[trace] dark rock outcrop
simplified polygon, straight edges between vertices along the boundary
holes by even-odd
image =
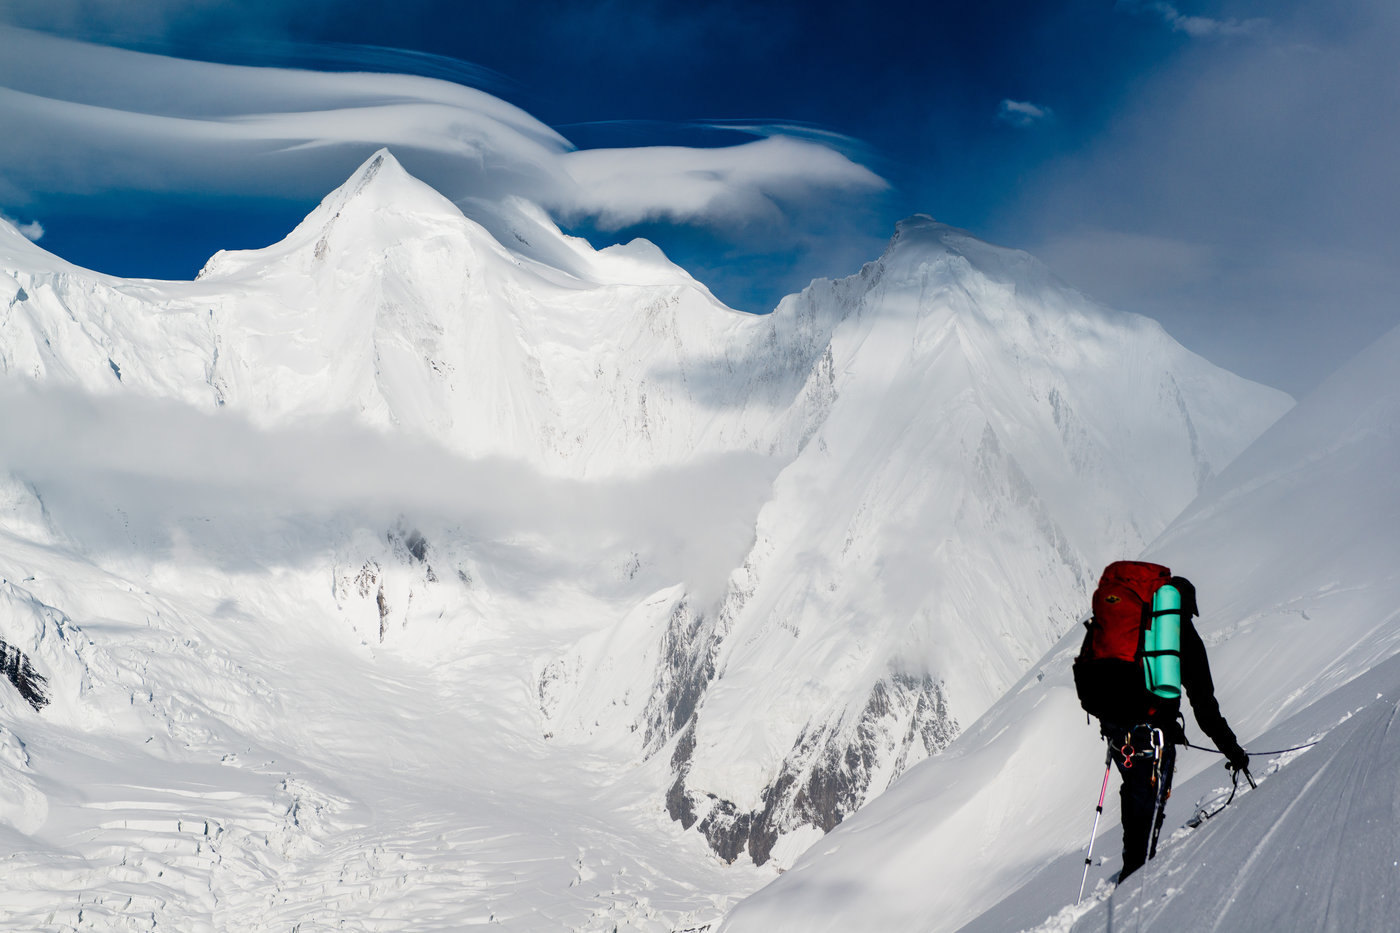
[[[37,712],[49,703],[49,699],[45,691],[47,678],[35,671],[29,659],[21,650],[0,639],[0,670],[20,694]]]
[[[731,802],[687,787],[689,764],[695,748],[694,720],[682,731],[673,751],[672,764],[676,777],[666,796],[668,813],[686,829],[696,825],[717,855],[730,863],[746,851],[757,865],[767,862],[780,835],[810,824],[827,833],[866,802],[872,791],[884,790],[871,784],[881,771],[889,772],[886,784],[905,769],[913,751],[921,758],[945,748],[960,731],[947,711],[943,686],[927,675],[892,674],[875,684],[863,710],[853,723],[838,722],[809,726],[784,761],[780,774],[762,793],[762,808],[746,812]]]

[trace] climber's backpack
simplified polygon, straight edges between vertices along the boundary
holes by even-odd
[[[1194,592],[1188,581],[1173,577],[1167,567],[1151,563],[1118,560],[1104,570],[1092,599],[1092,618],[1084,623],[1088,630],[1080,652],[1073,664],[1073,675],[1081,704],[1088,713],[1104,722],[1129,725],[1144,721],[1161,702],[1149,690],[1145,677],[1144,648],[1152,618],[1153,595],[1168,582],[1189,591],[1191,604],[1182,612],[1188,620],[1194,609]]]

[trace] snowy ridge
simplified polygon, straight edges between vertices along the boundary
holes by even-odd
[[[1356,730],[1384,730],[1394,717],[1394,656],[1400,652],[1396,528],[1400,505],[1390,468],[1400,454],[1400,397],[1388,366],[1400,344],[1398,329],[1353,361],[1262,436],[1145,553],[1194,579],[1204,612],[1200,622],[1223,711],[1247,747],[1275,749],[1311,741],[1356,714],[1365,718]],[[1077,705],[1068,667],[1081,638],[1070,631],[1029,673],[940,756],[920,766],[814,848],[775,883],[739,906],[723,927],[726,932],[876,928],[889,931],[1045,929],[1102,929],[1122,921],[1136,885],[1102,895],[1092,913],[1060,909],[1074,894],[1103,761],[1102,744]],[[1196,928],[1208,907],[1238,896],[1247,908],[1266,892],[1297,884],[1329,903],[1357,888],[1340,875],[1318,878],[1325,866],[1275,837],[1276,819],[1304,819],[1305,807],[1355,799],[1356,808],[1336,816],[1339,827],[1368,818],[1388,787],[1361,776],[1371,755],[1390,756],[1390,744],[1350,738],[1350,727],[1308,753],[1254,763],[1261,775],[1279,771],[1177,852],[1175,834],[1149,876],[1159,885],[1147,914],[1177,928]],[[1169,835],[1204,797],[1219,801],[1219,756],[1187,751],[1181,757],[1166,829]],[[1090,886],[1113,874],[1118,857],[1117,800],[1111,795],[1096,853],[1104,859],[1091,873]],[[1370,901],[1397,897],[1400,878],[1362,870]],[[1315,930],[1316,903],[1294,912],[1279,930]],[[1341,913],[1363,928],[1368,908],[1352,905]],[[1210,879],[1199,870],[1203,860],[1218,869]]]
[[[0,834],[25,861],[5,910],[38,918],[43,890],[69,891],[70,912],[117,911],[121,893],[165,887],[139,910],[180,929],[225,928],[235,906],[271,930],[297,916],[305,931],[352,919],[364,929],[459,929],[464,898],[474,920],[539,930],[702,927],[976,719],[1074,622],[1102,561],[1143,545],[1290,402],[1193,357],[1149,321],[1095,307],[1030,260],[919,216],[903,223],[885,255],[846,280],[820,280],[764,317],[732,312],[646,243],[596,252],[517,205],[514,248],[494,238],[380,152],[279,245],[214,257],[195,283],[125,281],[75,268],[16,238],[0,234],[0,401],[13,429],[0,443],[0,568],[19,609],[1,635],[50,675],[54,703],[41,714],[4,702],[9,787],[27,788]],[[119,828],[88,802],[126,813]],[[134,875],[117,848],[145,859]]]

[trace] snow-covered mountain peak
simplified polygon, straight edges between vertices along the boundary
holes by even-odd
[[[469,221],[451,201],[406,172],[388,149],[381,149],[364,162],[345,183],[334,190],[282,241],[264,249],[219,251],[199,273],[199,280],[230,279],[246,272],[262,275],[272,264],[291,262],[299,275],[310,271],[316,262],[335,268],[364,261],[368,254],[381,253],[398,245],[412,245],[448,229],[467,237],[476,247],[497,246],[487,231]]]
[[[340,271],[361,267],[377,255],[396,249],[441,248],[448,239],[468,247],[462,254],[463,272],[483,273],[490,264],[546,279],[555,285],[682,285],[709,295],[708,291],[649,241],[641,240],[597,250],[586,239],[565,235],[541,207],[517,197],[492,205],[470,202],[466,211],[421,180],[410,174],[386,147],[371,155],[344,183],[334,190],[281,242],[265,249],[219,252],[201,271],[199,279],[232,278],[248,270],[260,274],[278,260],[291,263],[299,275],[311,271],[318,263]]]
[[[393,205],[408,211],[431,214],[441,204],[450,203],[434,189],[409,174],[387,148],[381,148],[368,158],[345,182],[323,199],[321,211],[338,213],[357,201],[373,209]]]
[[[312,229],[343,219],[356,222],[366,222],[374,218],[383,219],[387,216],[406,218],[422,230],[440,223],[459,225],[463,217],[462,212],[447,198],[426,183],[409,174],[386,147],[379,150],[364,162],[344,183],[325,198],[300,226]],[[484,230],[477,229],[482,237],[489,237]]]
[[[973,271],[999,282],[1013,282],[1021,287],[1043,287],[1053,282],[1053,276],[1043,264],[1026,252],[990,243],[965,230],[938,221],[926,214],[915,214],[897,223],[896,230],[884,252],[877,262],[887,273],[899,278],[915,277],[932,262],[942,259],[962,260],[964,270]]]
[[[940,221],[925,213],[917,213],[897,222],[894,233],[884,254],[885,258],[913,249],[943,251],[960,254],[970,243],[1005,252],[1020,252],[991,245],[967,231]]]
[[[975,370],[988,359],[1006,356],[1040,367],[1075,368],[1089,361],[1105,345],[1140,339],[1147,319],[1102,308],[1058,279],[1043,264],[1025,252],[988,243],[967,232],[920,213],[899,222],[884,252],[856,275],[835,283],[819,282],[812,285],[841,292],[840,305],[862,317],[877,306],[881,317],[903,320],[912,349],[941,353],[956,345],[963,360]],[[973,380],[998,384],[1017,373],[990,374],[980,370]],[[1160,349],[1174,355],[1181,349],[1167,337]]]
[[[300,417],[344,414],[376,427],[398,427],[460,454],[505,456],[554,473],[637,471],[710,453],[769,448],[770,404],[736,410],[729,402],[749,392],[749,382],[725,380],[735,361],[777,325],[727,308],[645,240],[601,250],[565,234],[532,204],[509,204],[509,248],[381,149],[281,241],[263,249],[220,252],[193,283],[127,281],[71,267],[30,244],[15,244],[4,267],[14,270],[13,302],[22,302],[0,333],[0,369],[107,392],[123,387],[204,406],[230,405],[265,427]],[[787,405],[805,377],[806,347],[795,355],[775,346],[781,376],[766,372],[760,384]]]

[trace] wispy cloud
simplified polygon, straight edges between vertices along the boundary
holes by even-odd
[[[781,215],[783,201],[803,200],[815,189],[842,190],[884,188],[882,179],[833,150],[796,139],[777,137],[715,150],[673,147],[582,150],[567,154],[562,161],[575,186],[557,206],[565,212],[596,217],[601,227],[617,229],[646,220],[705,220],[720,223]]]
[[[25,223],[16,220],[5,214],[0,213],[0,220],[14,227],[27,238],[36,242],[44,236],[44,227],[37,221],[32,221]]]
[[[1269,21],[1263,18],[1235,19],[1183,14],[1176,5],[1165,0],[1118,0],[1118,8],[1154,16],[1174,30],[1198,39],[1227,38],[1255,34],[1268,27]]]
[[[644,147],[577,151],[567,139],[522,110],[482,91],[426,77],[362,73],[330,73],[203,63],[76,42],[0,26],[0,124],[23,131],[0,134],[0,156],[12,185],[38,192],[92,192],[117,188],[313,198],[342,181],[373,149],[388,145],[407,168],[453,199],[501,200],[522,196],[567,216],[615,227],[651,219],[710,224],[743,223],[770,217],[775,210],[845,191],[876,192],[885,186],[879,177],[843,154],[810,138],[779,136],[721,148]]]
[[[1049,108],[1029,102],[1004,99],[1000,103],[997,115],[999,121],[1018,127],[1024,128],[1053,119],[1053,111]]]

